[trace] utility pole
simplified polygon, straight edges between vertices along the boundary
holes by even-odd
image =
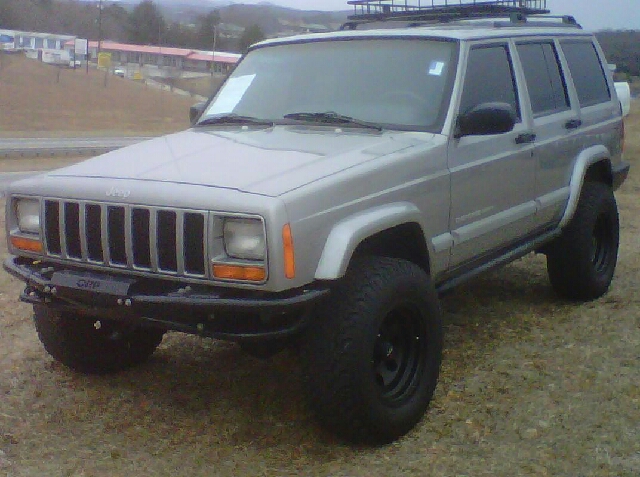
[[[98,20],[98,42],[97,53],[99,56],[99,54],[101,50],[102,36],[102,18],[103,0],[99,0],[98,9],[99,7]]]
[[[215,71],[215,56],[217,37],[216,25],[214,23],[212,27],[213,31],[213,35],[212,54],[212,62],[211,71],[211,75],[212,77]]]
[[[100,67],[100,57],[102,42],[103,33],[102,30],[102,20],[103,0],[99,0],[98,7],[99,11],[98,16],[98,36],[97,59],[97,66]],[[109,67],[105,68],[104,83],[104,87],[107,87]]]

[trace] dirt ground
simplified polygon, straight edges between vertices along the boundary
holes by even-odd
[[[0,475],[12,477],[196,476],[404,476],[598,476],[637,477],[640,473],[640,303],[639,280],[640,252],[640,106],[636,103],[627,125],[627,160],[632,163],[631,177],[617,194],[622,224],[619,264],[610,294],[592,303],[577,304],[560,301],[550,290],[542,257],[530,256],[501,270],[484,275],[443,298],[446,340],[442,376],[432,406],[420,425],[399,442],[380,448],[355,448],[344,445],[319,429],[304,403],[298,358],[286,352],[266,362],[243,355],[237,346],[171,333],[147,365],[114,376],[88,377],[70,372],[46,355],[33,329],[30,308],[16,300],[22,284],[0,272]],[[0,257],[5,258],[4,225],[0,222]]]

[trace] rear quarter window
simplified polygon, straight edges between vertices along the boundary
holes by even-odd
[[[566,40],[561,42],[561,46],[569,67],[578,96],[581,108],[610,101],[611,95],[603,67],[600,61],[595,45],[590,41],[572,41]]]

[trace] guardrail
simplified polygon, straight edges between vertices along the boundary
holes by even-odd
[[[119,138],[40,138],[0,139],[0,158],[39,157],[84,156],[98,155],[152,138],[149,137],[121,137]]]

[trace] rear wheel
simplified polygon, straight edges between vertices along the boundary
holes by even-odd
[[[603,295],[609,288],[616,268],[619,243],[619,217],[613,190],[605,184],[596,182],[585,182],[575,215],[560,237],[551,244],[547,252],[547,267],[550,281],[555,291],[562,297],[577,300],[593,300]]]
[[[347,275],[322,308],[315,324],[310,327],[304,349],[308,390],[311,404],[322,424],[350,441],[381,444],[389,442],[405,434],[419,422],[427,408],[437,384],[442,352],[442,327],[438,299],[428,276],[415,264],[402,260],[372,257],[359,260],[351,267]]]
[[[89,374],[104,374],[122,370],[146,361],[162,341],[164,331],[152,328],[142,328],[111,320],[94,318],[77,314],[60,312],[41,306],[34,306],[34,320],[38,335],[46,350],[51,356],[73,370]]]

